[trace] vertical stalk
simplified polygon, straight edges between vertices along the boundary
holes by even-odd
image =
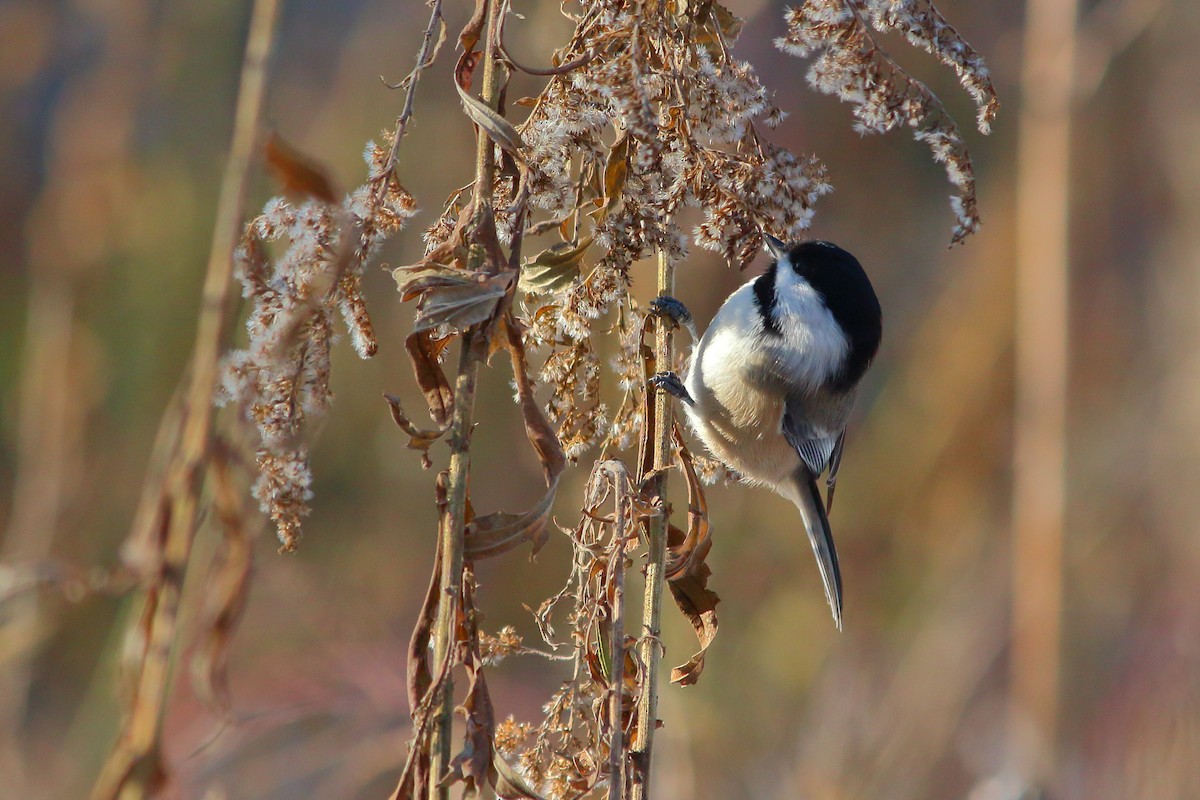
[[[197,525],[199,485],[209,453],[213,401],[222,338],[231,297],[232,261],[244,213],[245,197],[265,97],[268,60],[282,0],[255,0],[242,68],[230,151],[220,190],[219,203],[203,289],[202,302],[178,442],[167,467],[161,496],[142,498],[160,509],[144,518],[160,520],[165,530],[134,531],[147,542],[162,535],[159,574],[147,591],[146,602],[138,623],[142,655],[134,666],[133,693],[119,742],[100,774],[92,796],[98,800],[120,797],[124,800],[149,796],[157,789],[163,777],[158,751],[164,713],[171,682],[170,658],[176,638],[183,584]]]
[[[1069,277],[1069,205],[1070,115],[1072,106],[1077,0],[1029,0],[1027,12],[1018,159],[1015,405],[1012,584],[1012,638],[1009,748],[1016,769],[1027,779],[1044,784],[1052,777],[1057,724],[1060,665],[1068,375]]]
[[[455,642],[458,606],[462,593],[465,515],[470,468],[470,441],[478,370],[487,350],[474,329],[463,332],[451,424],[450,444],[451,452],[447,493],[447,517],[440,526],[442,561],[441,591],[434,635],[434,664],[446,663]],[[444,800],[449,797],[449,787],[441,784],[450,764],[454,708],[452,675],[447,671],[430,745],[432,757],[428,797]],[[477,131],[476,171],[473,198],[477,222],[482,211],[493,203],[494,164],[494,146],[486,131],[480,126]],[[497,107],[496,34],[501,3],[496,0],[485,0],[486,24],[481,100],[490,107]],[[468,252],[468,269],[479,269],[487,256],[482,245],[475,243]]]
[[[622,707],[624,690],[625,660],[623,615],[624,611],[625,545],[631,531],[627,530],[628,518],[626,512],[626,488],[628,484],[628,477],[625,471],[614,466],[608,470],[616,499],[614,518],[615,555],[610,566],[610,580],[613,586],[609,651],[611,655],[609,682],[610,700],[610,721],[611,731],[609,761],[609,783],[608,800],[621,800],[625,795],[626,780],[623,717]]]
[[[634,762],[632,796],[635,800],[646,800],[649,796],[649,787],[653,737],[657,721],[657,691],[661,652],[661,620],[668,517],[664,513],[650,520],[645,591],[643,602],[643,632],[639,652],[645,670],[642,691],[638,707],[638,723],[632,750]],[[671,438],[673,425],[672,398],[665,390],[657,389],[655,396],[655,429],[652,433],[654,450],[653,461],[654,477],[649,491],[652,497],[664,498],[666,491],[666,471],[671,464]],[[656,331],[655,362],[659,371],[673,367],[673,339],[670,321],[660,317]],[[659,249],[657,281],[659,296],[674,296],[674,268],[665,250]]]

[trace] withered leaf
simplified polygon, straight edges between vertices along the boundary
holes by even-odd
[[[557,488],[557,477],[542,499],[531,509],[522,513],[496,512],[478,517],[469,524],[464,532],[464,554],[466,558],[476,560],[502,554],[529,540],[533,545],[534,555],[548,542],[549,534],[546,530]]]
[[[493,767],[492,785],[497,795],[504,800],[546,800],[543,796],[537,793],[525,780],[507,761],[502,755],[493,751],[492,761]]]
[[[591,235],[578,243],[562,242],[553,245],[522,266],[519,287],[522,291],[538,294],[553,293],[569,286],[580,273],[580,262],[594,239]]]
[[[507,314],[503,321],[506,345],[510,353],[520,406],[527,437],[534,448],[542,465],[547,486],[552,487],[566,467],[566,457],[555,431],[536,400],[520,329],[512,314]]]
[[[704,25],[698,30],[695,36],[695,42],[706,47],[709,51],[718,54],[722,40],[726,46],[732,46],[742,31],[745,21],[718,2],[712,2],[709,7],[702,10],[707,18]],[[718,29],[720,33],[719,39],[717,33]]]
[[[230,447],[221,441],[221,446],[210,464],[209,473],[213,486],[214,508],[221,525],[223,538],[206,580],[202,621],[203,635],[192,659],[192,680],[198,697],[207,707],[223,716],[228,716],[231,706],[227,666],[231,640],[242,614],[249,591],[252,563],[252,547],[246,528],[243,494],[233,479],[226,451]]]
[[[461,332],[474,325],[491,319],[495,314],[501,299],[508,293],[514,278],[512,272],[492,276],[474,275],[467,282],[433,287],[424,291],[418,305],[418,312],[414,324],[414,331],[422,331],[447,324]]]
[[[523,142],[516,128],[499,113],[470,93],[470,79],[474,69],[473,59],[475,55],[465,51],[457,64],[455,84],[465,111],[475,124],[484,129],[493,141],[519,158],[519,150],[523,146]]]
[[[454,395],[447,378],[439,363],[439,356],[450,338],[437,338],[428,330],[414,331],[406,340],[405,346],[413,365],[415,378],[425,397],[431,417],[438,426],[445,427],[450,418],[454,401]]]
[[[701,648],[688,662],[672,670],[672,681],[685,686],[696,683],[703,669],[705,654],[717,633],[717,617],[714,610],[720,598],[706,586],[712,571],[704,561],[711,547],[711,530],[708,520],[706,499],[679,427],[675,426],[672,431],[678,461],[683,471],[688,491],[688,529],[686,533],[672,526],[668,540],[668,557],[665,567],[665,572],[672,595],[680,609],[692,624]]]
[[[422,262],[413,266],[398,267],[391,272],[401,296],[401,302],[407,302],[429,290],[442,287],[466,285],[476,282],[471,272],[438,263]]]
[[[272,133],[266,142],[265,151],[266,163],[286,193],[306,197],[312,197],[327,203],[337,203],[337,195],[325,169],[314,160],[304,155],[283,140],[278,134]]]
[[[464,553],[467,558],[480,559],[504,553],[526,541],[533,543],[533,554],[537,553],[549,538],[547,529],[559,479],[566,466],[566,458],[558,438],[535,398],[519,327],[509,313],[501,319],[503,341],[510,354],[526,434],[541,463],[548,490],[534,507],[523,513],[497,512],[473,519],[464,531]]]
[[[497,112],[482,101],[476,98],[456,84],[465,111],[475,124],[484,129],[493,141],[520,158],[520,150],[524,145],[519,133],[513,125]]]
[[[629,154],[629,136],[627,131],[622,131],[610,150],[606,162],[604,176],[604,193],[606,205],[611,208],[619,201],[628,176]]]
[[[470,54],[481,37],[484,30],[488,5],[484,0],[476,0],[475,6],[472,17],[464,26],[459,36],[459,44],[465,54]]]
[[[692,456],[687,448],[678,425],[673,428],[673,434],[678,462],[682,466],[688,493],[688,527],[686,533],[672,526],[668,544],[668,557],[665,567],[665,576],[670,580],[682,577],[693,571],[703,562],[711,548],[711,528],[708,519],[706,498],[695,469]]]
[[[495,727],[494,709],[478,653],[478,632],[475,625],[476,615],[464,611],[475,609],[473,574],[469,565],[465,565],[462,583],[462,602],[457,633],[460,647],[464,645],[463,665],[467,673],[468,683],[466,694],[462,703],[457,710],[465,717],[465,728],[462,751],[451,761],[449,774],[444,782],[461,781],[465,784],[464,796],[472,796],[486,783],[491,783],[492,765],[492,738]]]
[[[701,564],[695,571],[685,577],[669,582],[669,587],[676,604],[692,624],[700,644],[700,650],[685,663],[672,669],[672,682],[685,686],[696,683],[704,667],[705,654],[717,633],[718,624],[715,608],[719,601],[718,595],[707,588],[707,580],[711,573],[706,564]]]
[[[403,432],[409,436],[409,441],[406,445],[407,448],[420,451],[422,455],[422,465],[427,469],[432,465],[428,453],[431,446],[446,433],[446,429],[427,430],[417,427],[407,416],[402,409],[399,398],[393,395],[385,393],[384,398],[389,405],[393,419]]]
[[[441,572],[441,551],[440,543],[436,552],[429,586],[419,615],[410,640],[407,656],[407,684],[409,707],[415,712],[422,704],[433,683],[433,675],[428,662],[429,647],[432,631],[436,621],[438,601],[440,596]],[[445,482],[439,475],[438,488],[439,498],[444,506]]]

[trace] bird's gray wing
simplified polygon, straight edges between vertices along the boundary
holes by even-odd
[[[844,430],[837,435],[836,440],[829,462],[829,469],[826,481],[827,490],[826,499],[826,512],[830,514],[832,507],[832,502],[838,473],[844,448],[845,432]]]
[[[782,424],[782,431],[785,438],[795,449],[813,477],[819,476],[829,466],[835,450],[840,460],[841,432],[831,435],[816,428],[805,419],[799,406],[795,401],[789,401],[785,408]]]
[[[803,463],[793,476],[795,500],[800,509],[803,522],[819,568],[826,596],[837,627],[841,630],[842,618],[842,583],[836,549],[826,511],[822,503],[815,479],[827,466],[841,439],[840,434],[831,436],[823,435],[804,419],[796,406],[789,402],[782,421],[783,435],[797,451]]]

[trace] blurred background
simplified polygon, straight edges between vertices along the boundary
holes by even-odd
[[[864,138],[852,132],[849,109],[806,88],[803,64],[774,50],[784,8],[761,0],[728,0],[747,23],[734,54],[753,63],[789,118],[770,138],[826,160],[836,192],[819,202],[812,234],[842,243],[868,268],[885,309],[885,342],[856,409],[833,516],[846,588],[846,631],[836,634],[794,508],[770,493],[733,485],[709,491],[721,628],[698,686],[664,688],[655,765],[660,798],[1014,798],[1036,783],[1052,798],[1200,798],[1200,157],[1200,6],[1187,0],[1084,3],[1075,35],[1053,29],[1066,0],[1032,0],[1050,22],[1042,46],[1029,48],[1022,4],[944,0],[939,7],[988,60],[1004,106],[990,138],[973,131],[974,108],[947,71],[899,42],[892,53],[940,96],[962,124],[975,161],[984,228],[951,250],[950,187],[923,147],[903,134]],[[14,564],[114,565],[131,522],[159,419],[187,363],[250,9],[228,0],[3,0],[0,14],[0,558],[0,797],[84,797],[117,733],[119,635],[138,607],[132,598],[13,592]],[[403,652],[426,585],[435,538],[432,481],[389,418],[382,391],[421,408],[402,346],[411,319],[385,270],[370,268],[365,283],[381,349],[363,362],[344,344],[335,352],[334,405],[314,437],[315,500],[299,553],[281,557],[264,525],[249,604],[231,653],[233,720],[217,721],[194,698],[182,660],[164,734],[173,798],[385,797],[395,783],[407,735]],[[363,182],[362,147],[395,119],[403,96],[385,87],[408,73],[428,12],[420,2],[296,2],[286,4],[270,84],[267,125],[328,166],[345,188]],[[424,211],[384,249],[383,265],[413,264],[422,252],[420,233],[452,190],[469,181],[473,138],[450,83],[450,47],[422,83],[399,174]],[[501,370],[484,373],[475,440],[475,508],[519,510],[539,496],[541,480]],[[529,612],[565,580],[570,548],[554,538],[534,563],[518,552],[479,566],[485,630],[509,624],[536,639]],[[541,661],[508,660],[488,676],[498,713],[532,721],[563,675]],[[540,65],[571,31],[554,1],[522,0],[506,31],[514,57]],[[745,277],[698,249],[680,269],[678,295],[703,322]],[[696,644],[686,621],[670,609],[666,661],[682,664]],[[559,494],[558,522],[573,527],[586,470],[575,469]],[[452,40],[471,8],[454,2],[445,7]],[[204,526],[193,563],[204,566],[217,537]],[[537,92],[537,80],[517,78],[509,97]],[[268,199],[272,185],[257,178],[250,208]],[[648,269],[633,289],[644,300],[654,292]]]

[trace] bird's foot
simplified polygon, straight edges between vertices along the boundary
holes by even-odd
[[[650,302],[650,309],[651,313],[670,320],[676,328],[682,324],[686,324],[692,321],[691,313],[682,302],[675,298],[663,295],[655,298]]]
[[[678,375],[673,372],[660,372],[650,378],[649,383],[656,388],[668,393],[691,406],[695,406],[695,401]]]
[[[650,314],[664,319],[670,322],[672,328],[685,327],[694,341],[699,338],[697,329],[690,312],[682,302],[670,296],[659,296],[650,302]]]

